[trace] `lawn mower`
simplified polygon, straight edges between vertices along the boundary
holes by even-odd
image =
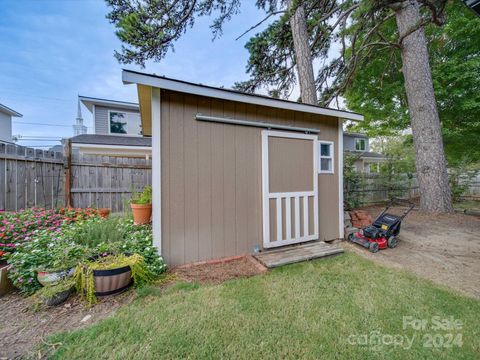
[[[348,240],[364,247],[375,253],[380,249],[393,248],[397,247],[398,241],[397,236],[399,235],[402,221],[413,208],[416,206],[409,201],[400,199],[392,199],[388,205],[372,224],[365,227],[357,233],[353,233],[348,236]],[[386,212],[393,206],[398,204],[399,205],[406,205],[407,209],[400,216],[391,214]]]

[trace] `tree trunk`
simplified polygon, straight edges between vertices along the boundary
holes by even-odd
[[[401,52],[404,78],[412,129],[414,146],[416,154],[416,167],[421,199],[420,203],[423,210],[436,213],[453,211],[441,130],[441,126],[436,103],[430,69],[428,51],[423,26],[403,39]],[[414,28],[420,20],[418,0],[410,0],[404,2],[400,8],[396,8],[396,20],[400,37],[406,34]]]
[[[318,105],[315,81],[311,53],[308,38],[305,13],[304,8],[300,1],[290,0],[288,5],[289,9],[299,4],[296,9],[290,20],[295,52],[296,64],[300,88],[301,98],[303,103]]]

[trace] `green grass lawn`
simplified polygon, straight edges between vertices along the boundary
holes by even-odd
[[[207,358],[262,359],[304,358],[341,359],[478,359],[480,355],[480,302],[438,287],[413,275],[379,266],[352,253],[347,253],[338,257],[286,266],[257,277],[231,281],[215,286],[178,283],[162,293],[154,288],[143,289],[133,304],[124,307],[115,316],[82,330],[53,336],[48,342],[62,344],[51,357],[58,359],[167,359],[182,358],[203,359]],[[433,316],[457,319],[463,323],[462,329],[453,331],[433,330],[431,322]],[[378,346],[361,344],[373,331],[378,331],[387,344],[393,339],[400,345],[400,338],[414,339],[409,350],[405,341],[402,346],[386,345]],[[435,335],[436,345],[450,341],[448,333],[461,334],[463,345],[450,347],[428,347],[428,334]],[[402,329],[403,315],[428,321],[427,330]]]

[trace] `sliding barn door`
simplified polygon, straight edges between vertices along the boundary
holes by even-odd
[[[262,181],[263,203],[263,244],[265,248],[275,247],[318,239],[318,186],[317,163],[317,136],[277,131],[263,130],[262,135]]]

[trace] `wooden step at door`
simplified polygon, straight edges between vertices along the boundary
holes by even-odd
[[[329,244],[322,241],[316,241],[305,244],[280,248],[273,250],[267,250],[258,254],[254,254],[255,258],[268,268],[273,268],[289,264],[320,258],[326,257],[343,253],[343,249],[335,245]]]

